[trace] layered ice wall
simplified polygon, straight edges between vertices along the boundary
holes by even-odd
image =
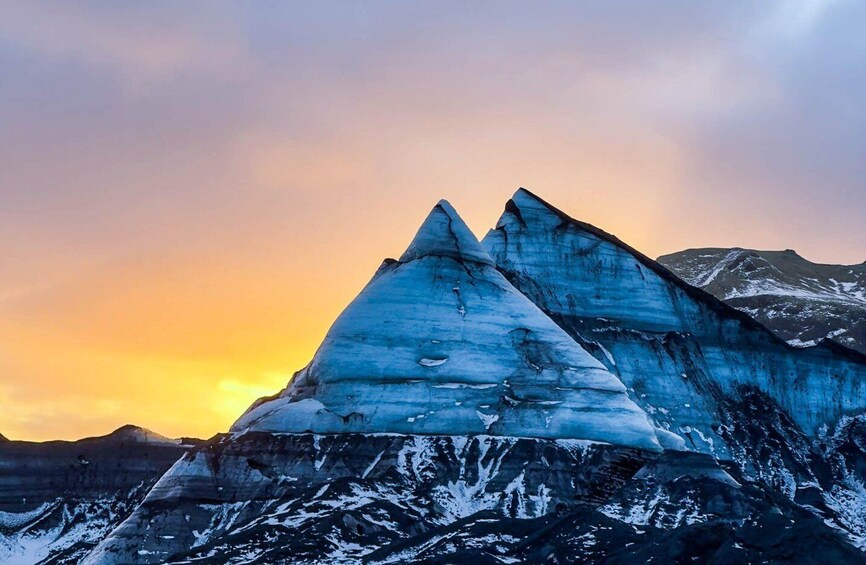
[[[677,278],[666,269],[605,232],[572,219],[522,188],[509,202],[496,227],[484,239],[483,244],[507,278],[582,345],[589,350],[625,383],[632,398],[653,416],[656,424],[685,438],[688,448],[727,457],[729,448],[718,434],[723,408],[746,387],[756,387],[777,402],[807,434],[814,434],[823,424],[833,425],[843,414],[862,412],[866,406],[866,363],[862,357],[825,347],[796,351],[747,316]]]
[[[364,289],[335,322],[310,364],[278,396],[258,402],[234,424],[232,431],[340,433],[349,432],[435,435],[478,434],[515,437],[584,439],[658,451],[657,437],[644,412],[628,398],[624,385],[503,277],[469,229],[447,202],[441,201],[431,212],[400,261],[386,261]]]

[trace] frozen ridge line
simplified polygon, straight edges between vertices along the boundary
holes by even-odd
[[[400,260],[386,260],[370,282],[337,319],[310,364],[298,373],[280,395],[258,402],[232,426],[232,431],[340,433],[394,433],[436,435],[472,434],[523,437],[584,439],[657,451],[661,449],[648,417],[627,397],[624,385],[506,280],[451,205],[443,199],[433,208]]]
[[[729,460],[727,439],[719,435],[719,426],[727,406],[743,387],[756,387],[781,405],[795,422],[813,438],[822,425],[833,425],[842,415],[866,409],[866,358],[853,353],[838,356],[832,349],[797,350],[779,339],[752,318],[678,278],[666,268],[606,232],[572,218],[523,188],[513,195],[495,229],[490,230],[482,242],[502,272],[518,288],[624,382],[632,399],[653,417],[655,425],[686,438],[688,448]]]

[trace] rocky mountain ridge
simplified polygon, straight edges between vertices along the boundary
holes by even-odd
[[[779,251],[761,251],[738,248],[702,248],[687,250],[659,257],[658,261],[689,283],[703,289],[732,306],[750,315],[792,345],[807,347],[828,339],[866,354],[866,262],[855,265],[832,265],[812,263],[791,250]]]
[[[107,435],[72,441],[37,442],[6,440],[0,443],[0,563],[76,563],[115,527],[129,515],[165,471],[199,440],[172,440],[141,427],[126,425]]]

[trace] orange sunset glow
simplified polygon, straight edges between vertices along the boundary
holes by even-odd
[[[866,61],[845,47],[862,36],[849,27],[851,4],[820,8],[794,2],[780,6],[719,6],[707,12],[679,9],[676,28],[667,29],[665,7],[581,11],[564,2],[544,10],[519,3],[480,3],[459,13],[434,3],[338,5],[166,4],[143,13],[130,6],[16,3],[5,8],[0,25],[0,210],[0,433],[10,438],[40,440],[98,435],[130,422],[169,436],[209,437],[226,429],[257,398],[277,392],[309,361],[334,319],[366,283],[384,258],[400,255],[435,202],[447,197],[479,238],[493,226],[512,192],[523,185],[573,216],[609,231],[650,256],[705,245],[794,250],[812,261],[856,263],[866,259],[866,201],[863,181],[862,102]]]

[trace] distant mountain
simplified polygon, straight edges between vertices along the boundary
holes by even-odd
[[[811,263],[792,250],[778,251],[759,251],[737,248],[704,248],[687,250],[659,257],[658,261],[689,283],[703,289],[736,308],[750,315],[791,344],[800,347],[811,346],[826,338],[866,354],[866,262],[856,265],[832,265]]]
[[[669,270],[606,232],[576,220],[522,188],[508,201],[496,227],[479,243],[447,201],[436,205],[401,258],[386,260],[363,290],[334,323],[314,357],[280,393],[259,400],[226,432],[187,452],[153,487],[138,507],[84,558],[83,564],[150,563],[367,563],[768,562],[863,563],[866,539],[866,356],[830,343],[800,350],[786,343],[749,316],[681,280]]]
[[[30,442],[5,440],[0,442],[0,563],[76,563],[117,525],[128,516],[158,479],[194,443],[168,439],[142,427],[126,425],[108,435],[73,441]]]

